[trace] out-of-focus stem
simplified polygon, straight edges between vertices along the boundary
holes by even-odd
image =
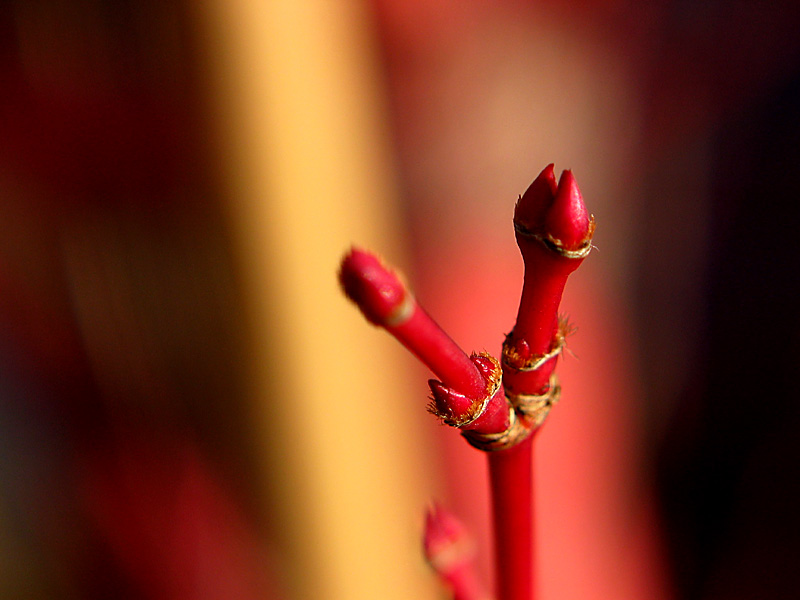
[[[475,567],[475,553],[474,542],[461,522],[453,515],[439,506],[433,505],[426,514],[424,538],[424,550],[426,558],[433,569],[445,585],[451,590],[454,600],[486,600],[487,596],[479,581]]]

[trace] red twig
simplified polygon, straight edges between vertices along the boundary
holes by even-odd
[[[355,247],[344,257],[339,274],[340,282],[347,296],[357,304],[367,319],[375,325],[383,327],[412,352],[442,380],[429,380],[433,398],[432,411],[447,421],[464,429],[490,433],[502,431],[508,427],[508,412],[499,381],[500,369],[496,361],[485,355],[467,356],[458,346],[420,306],[401,278],[374,255]]]
[[[524,283],[516,324],[504,345],[504,381],[507,391],[536,395],[546,390],[558,357],[557,353],[538,368],[526,371],[521,369],[532,361],[553,351],[565,332],[559,331],[558,310],[567,278],[582,262],[589,250],[594,229],[594,220],[587,212],[575,179],[570,171],[564,171],[557,186],[552,165],[548,165],[517,202],[514,218],[516,237],[525,265]]]
[[[503,344],[502,365],[486,354],[467,356],[421,308],[399,276],[373,255],[355,248],[344,259],[339,277],[344,290],[373,324],[384,327],[425,363],[442,381],[429,381],[433,399],[431,410],[449,424],[460,428],[473,446],[489,451],[489,464],[492,489],[497,585],[500,600],[531,600],[533,595],[532,524],[532,457],[533,435],[558,397],[559,387],[552,375],[567,332],[565,324],[559,322],[558,309],[568,275],[578,267],[591,248],[594,221],[587,211],[571,171],[565,171],[557,185],[551,164],[534,181],[516,205],[514,217],[516,236],[525,264],[523,290],[516,325]],[[438,522],[435,516],[428,519],[429,534],[433,535]]]
[[[488,453],[492,506],[492,522],[494,534],[495,586],[497,597],[503,600],[530,600],[533,596],[533,539],[532,458],[533,434],[520,443],[506,450]]]
[[[377,256],[354,247],[342,262],[339,278],[346,295],[357,304],[367,319],[375,325],[384,327],[436,374],[446,385],[462,395],[473,398],[480,398],[485,391],[486,383],[475,364],[419,305],[400,277],[385,265]]]
[[[557,186],[552,164],[545,168],[520,199],[515,209],[514,222],[517,241],[526,265],[521,302],[514,331],[506,337],[503,350],[503,381],[507,397],[516,407],[526,400],[538,397],[547,400],[534,400],[535,411],[531,413],[534,427],[540,424],[558,393],[551,378],[566,333],[559,324],[558,309],[568,275],[577,268],[590,249],[594,221],[587,211],[571,171],[565,171]],[[533,596],[533,539],[532,462],[533,434],[521,444],[489,455],[496,548],[495,552],[498,596],[503,600],[530,600]]]

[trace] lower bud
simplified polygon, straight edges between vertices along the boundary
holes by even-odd
[[[475,410],[476,400],[467,397],[446,386],[439,381],[431,379],[428,383],[432,393],[429,411],[437,416],[450,426],[461,427],[476,419]],[[478,402],[478,407],[482,404]]]
[[[429,380],[432,401],[428,407],[430,412],[440,418],[445,424],[460,428],[468,428],[481,424],[490,428],[498,427],[502,430],[501,422],[505,423],[502,409],[506,406],[501,386],[502,372],[499,362],[488,354],[473,354],[470,359],[477,368],[485,381],[486,385],[481,397],[471,398],[436,380]],[[491,415],[490,423],[485,423],[486,419],[481,419],[485,415]],[[502,405],[499,412],[501,418],[497,419],[498,409],[497,402]],[[475,423],[480,419],[480,423]]]
[[[473,560],[475,553],[475,549],[465,527],[454,515],[437,505],[433,505],[428,511],[425,518],[424,545],[425,556],[436,572],[444,574],[448,573],[461,564]]]

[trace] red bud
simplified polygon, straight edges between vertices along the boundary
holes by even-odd
[[[368,320],[375,325],[396,325],[409,315],[404,315],[403,307],[408,294],[406,287],[398,275],[384,265],[378,257],[361,249],[353,248],[343,260],[339,274],[339,280],[346,295],[357,305]]]
[[[443,419],[457,422],[464,418],[464,415],[468,414],[474,405],[474,400],[458,392],[439,381],[432,379],[428,381],[432,395],[432,399],[436,410],[436,414],[441,416]]]
[[[592,220],[587,210],[576,181],[570,170],[565,170],[560,179],[554,202],[546,216],[544,229],[549,239],[562,249],[570,251],[574,251],[584,247],[592,232]]]
[[[456,544],[463,544],[468,537],[466,528],[455,516],[434,503],[426,513],[424,537],[423,541],[426,558],[432,561],[443,552],[448,550]]]
[[[539,231],[543,226],[546,214],[554,202],[557,186],[554,171],[554,165],[550,164],[540,173],[521,197],[517,203],[514,214],[515,226],[529,232]]]

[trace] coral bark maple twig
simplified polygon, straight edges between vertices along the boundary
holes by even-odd
[[[567,278],[580,264],[591,248],[594,220],[588,213],[572,173],[566,170],[557,185],[551,163],[536,179],[517,203],[514,216],[516,237],[525,265],[523,288],[516,324],[503,345],[503,381],[507,399],[518,409],[526,402],[530,407],[529,416],[533,430],[540,425],[558,395],[559,388],[552,375],[564,341],[564,325],[559,322],[558,311]],[[533,520],[532,461],[534,433],[523,442],[504,451],[489,454],[490,479],[492,487],[494,536],[498,595],[503,600],[530,600],[534,593],[533,562]]]
[[[400,277],[373,255],[355,248],[344,258],[339,276],[345,294],[357,304],[370,322],[386,329],[418,357],[442,380],[429,382],[432,394],[431,411],[448,424],[458,427],[473,446],[487,451],[492,493],[495,557],[496,588],[500,600],[532,600],[534,587],[532,545],[532,454],[534,435],[561,391],[553,372],[568,329],[559,319],[558,311],[567,277],[578,267],[590,250],[595,221],[586,209],[572,173],[565,170],[557,184],[551,164],[534,181],[518,202],[514,214],[515,235],[525,264],[523,290],[515,327],[504,341],[501,364],[487,354],[467,356],[418,304]],[[428,516],[426,541],[449,519],[435,511]]]
[[[489,433],[499,432],[508,427],[508,413],[500,386],[499,365],[492,359],[484,355],[468,356],[420,306],[400,276],[383,263],[376,255],[354,247],[343,259],[339,274],[339,280],[346,295],[357,304],[368,321],[387,330],[437,375],[442,381],[431,380],[429,384],[432,392],[434,412],[461,428]]]

